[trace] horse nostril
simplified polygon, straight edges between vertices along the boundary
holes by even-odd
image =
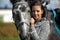
[[[23,6],[19,8],[22,12],[25,12],[26,7],[24,6]]]

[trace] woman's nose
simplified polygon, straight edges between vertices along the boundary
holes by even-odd
[[[35,14],[37,14],[37,11],[35,11]]]

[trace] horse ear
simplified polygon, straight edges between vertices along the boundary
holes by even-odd
[[[22,0],[11,0],[9,1],[13,4],[20,1]]]
[[[16,3],[16,0],[11,0],[9,1],[13,4]]]

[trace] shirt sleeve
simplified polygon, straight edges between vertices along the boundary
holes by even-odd
[[[44,21],[42,25],[41,26],[42,28],[40,34],[39,32],[39,36],[36,30],[34,25],[31,25],[31,37],[35,40],[48,40],[48,37],[50,33],[50,26],[49,21]]]
[[[50,32],[50,26],[49,21],[45,21],[42,25],[42,29],[40,35],[41,40],[48,40],[48,39]]]
[[[38,35],[34,26],[35,25],[31,25],[31,30],[30,34],[31,32],[31,37],[35,40],[39,40],[40,39]]]

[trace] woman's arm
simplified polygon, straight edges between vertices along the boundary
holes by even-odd
[[[48,40],[48,39],[50,32],[50,25],[49,21],[43,21],[43,23],[41,27],[42,27],[40,35],[41,40]]]
[[[38,34],[34,26],[35,25],[31,25],[31,37],[35,40],[48,40],[48,36],[50,33],[50,26],[49,21],[43,21],[43,23],[41,27],[42,27],[41,32],[40,32],[38,36]]]
[[[35,21],[32,17],[30,20],[31,27],[30,25],[30,35],[33,40],[39,40],[39,37],[36,30],[34,25]]]
[[[40,39],[36,30],[34,26],[35,25],[31,25],[31,27],[30,31],[31,29],[30,33],[32,34],[30,34],[33,40],[40,40]]]

